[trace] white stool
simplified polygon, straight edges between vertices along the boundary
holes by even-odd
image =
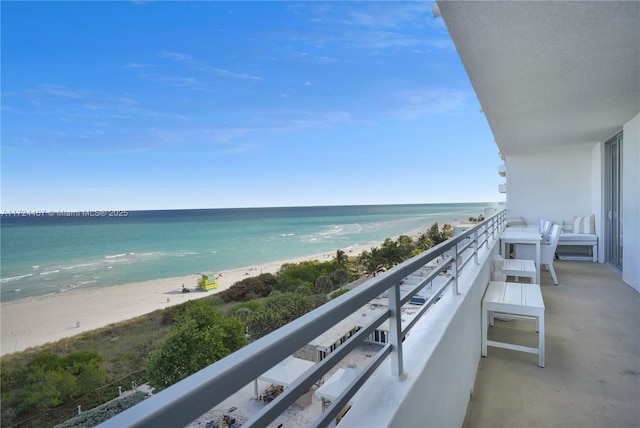
[[[530,279],[530,283],[534,283],[536,278],[537,272],[534,261],[525,259],[504,259],[503,264],[501,271],[506,275],[515,277],[516,283],[520,277],[526,277]]]

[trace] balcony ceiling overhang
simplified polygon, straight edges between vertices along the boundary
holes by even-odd
[[[505,155],[550,151],[589,146],[604,141],[620,130],[623,124],[640,112],[640,1],[455,1],[439,0],[437,4],[485,114],[501,153]]]

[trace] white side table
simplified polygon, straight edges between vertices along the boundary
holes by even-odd
[[[491,281],[488,286],[482,302],[482,356],[487,357],[487,347],[490,346],[531,353],[539,355],[539,367],[545,367],[544,304],[539,284],[530,284],[495,281]],[[489,326],[493,326],[493,316],[494,312],[512,314],[519,316],[532,317],[536,320],[536,330],[539,336],[537,348],[528,347],[502,342],[487,340],[487,330]]]

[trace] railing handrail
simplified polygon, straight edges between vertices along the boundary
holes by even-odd
[[[265,426],[291,405],[302,394],[386,320],[390,322],[389,342],[376,356],[347,389],[318,420],[319,427],[327,424],[348,401],[390,353],[392,360],[392,371],[395,376],[402,377],[402,338],[415,323],[452,283],[452,293],[458,294],[457,283],[460,270],[474,256],[476,264],[478,249],[489,242],[489,238],[497,239],[496,235],[504,226],[507,211],[502,210],[469,229],[367,281],[361,285],[203,369],[103,423],[99,427],[124,427],[185,426],[238,391],[258,378],[264,373],[309,343],[338,322],[343,320],[377,297],[385,293],[389,294],[389,310],[384,312],[306,372],[260,412],[243,425],[248,426]],[[415,318],[403,330],[401,324],[400,307],[450,266],[451,276],[425,303]],[[445,256],[444,261],[433,269],[422,282],[401,298],[399,294],[401,281],[412,273],[441,256]],[[468,250],[472,252],[464,263],[458,264],[458,256]]]

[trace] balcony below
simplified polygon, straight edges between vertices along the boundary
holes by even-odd
[[[541,281],[546,310],[546,368],[538,368],[536,355],[489,347],[487,358],[481,358],[474,388],[464,424],[464,428],[533,426],[562,427],[640,427],[640,294],[622,281],[603,264],[573,261],[556,261],[554,265],[560,284],[554,287],[549,274],[543,268]],[[490,333],[508,341],[536,340],[530,322],[519,320],[497,321]]]

